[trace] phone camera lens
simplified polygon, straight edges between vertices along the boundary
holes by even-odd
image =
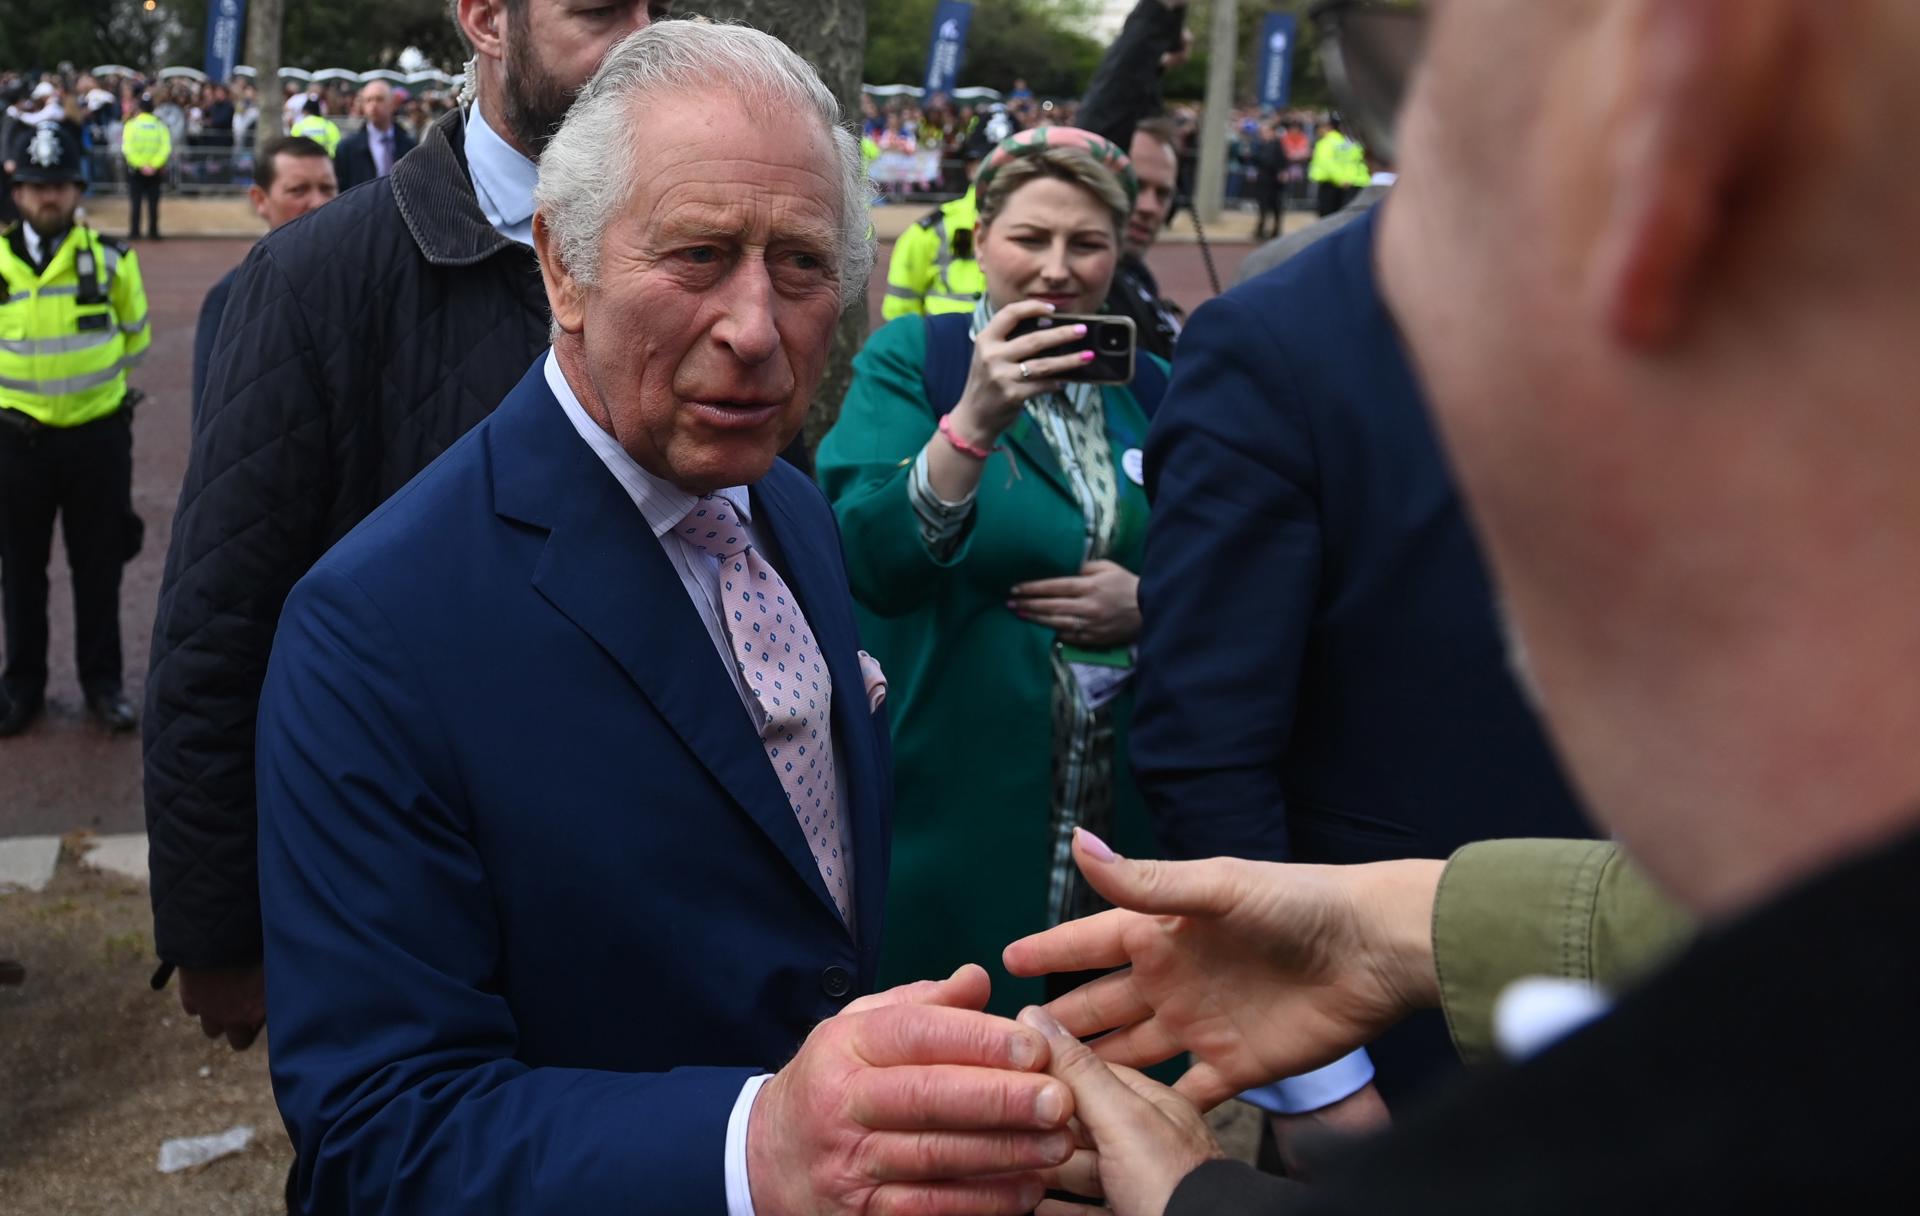
[[[1123,352],[1127,347],[1127,341],[1125,333],[1117,328],[1103,330],[1100,336],[1100,345],[1101,349],[1114,352]]]

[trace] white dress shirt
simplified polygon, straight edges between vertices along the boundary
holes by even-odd
[[[672,529],[686,516],[699,497],[648,472],[585,411],[550,350],[542,367],[546,381],[572,426],[621,485],[643,515],[673,567],[732,680],[757,735],[760,710],[735,659],[722,617],[718,561],[680,538]],[[768,1075],[750,1078],[740,1092],[728,1122],[723,1152],[728,1216],[754,1216],[746,1166],[747,1130],[752,1106]],[[715,492],[735,507],[752,545],[760,545],[750,517],[750,497],[747,487],[739,486]],[[843,832],[842,856],[850,858],[848,786],[844,779],[839,782],[840,820]],[[832,740],[835,768],[843,773],[837,740]]]
[[[465,149],[478,202],[489,223],[503,236],[529,247],[533,245],[531,221],[534,210],[534,194],[538,179],[538,165],[510,145],[489,125],[476,98],[467,122]]]
[[[64,232],[53,238],[43,254],[43,239],[31,223],[21,222],[21,228],[30,261],[37,267],[43,267],[49,263],[66,236]]]
[[[391,172],[393,161],[394,129],[390,124],[384,131],[369,124],[365,128],[367,134],[370,153],[377,176],[386,176]]]

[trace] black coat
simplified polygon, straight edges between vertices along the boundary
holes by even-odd
[[[1836,869],[1701,941],[1603,1018],[1525,1065],[1481,1075],[1445,1100],[1397,1119],[1396,1130],[1332,1163],[1312,1190],[1226,1163],[1203,1166],[1179,1185],[1166,1216],[1318,1216],[1417,1213],[1426,1216],[1513,1213],[1593,1214],[1914,1211],[1920,1189],[1910,1164],[1913,1092],[1920,1083],[1920,969],[1913,964],[1913,944],[1920,932],[1920,834]]]
[[[289,589],[330,546],[498,405],[548,343],[549,312],[533,252],[497,234],[478,208],[463,155],[464,123],[458,111],[443,118],[394,173],[267,236],[241,266],[214,345],[188,471],[181,491],[155,624],[145,719],[145,789],[157,953],[168,964],[203,967],[251,963],[262,957],[255,844],[254,721],[274,630]]]
[[[372,154],[367,128],[363,127],[340,141],[335,158],[335,166],[339,190],[343,192],[379,176]],[[415,140],[397,120],[392,126],[394,141],[393,160],[396,168],[400,159],[416,146]]]

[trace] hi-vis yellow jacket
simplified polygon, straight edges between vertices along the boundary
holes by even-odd
[[[883,317],[889,321],[905,315],[971,312],[986,289],[985,278],[973,253],[973,242],[977,216],[975,195],[971,187],[962,198],[947,203],[908,229],[896,242],[889,265],[887,290],[882,306]]]
[[[67,235],[42,274],[15,252],[15,229],[0,237],[0,408],[18,411],[49,427],[68,428],[96,420],[120,409],[126,393],[126,370],[142,358],[152,340],[137,255],[125,245],[77,224]],[[92,276],[82,275],[82,261],[92,262]]]
[[[324,115],[307,114],[294,123],[288,134],[308,138],[321,145],[329,157],[334,157],[342,137],[339,127]]]
[[[1366,187],[1371,183],[1372,173],[1367,164],[1365,148],[1359,142],[1337,131],[1328,130],[1321,136],[1314,149],[1309,168],[1309,181],[1357,189]]]
[[[172,141],[170,132],[165,123],[150,113],[140,113],[123,126],[121,140],[122,154],[128,165],[135,170],[150,168],[158,170],[165,167],[171,157]]]

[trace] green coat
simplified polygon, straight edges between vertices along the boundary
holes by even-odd
[[[1014,980],[1001,968],[1000,951],[1011,940],[1044,929],[1052,771],[1050,630],[1017,618],[1006,605],[1015,583],[1078,573],[1085,545],[1083,516],[1046,441],[1026,415],[1005,436],[1021,475],[1012,480],[1005,452],[991,458],[980,485],[972,527],[948,561],[935,558],[922,540],[907,490],[911,462],[936,432],[937,418],[924,390],[925,327],[918,316],[899,319],[876,332],[856,360],[854,377],[838,421],[818,450],[817,475],[838,516],[863,644],[886,671],[895,768],[893,848],[880,979],[882,986],[949,974],[964,962],[979,962],[993,975],[995,1012],[1011,1013],[1042,998],[1041,980]],[[1131,781],[1124,743],[1132,696],[1130,689],[1115,703],[1115,845],[1132,857],[1153,854],[1144,809]],[[1148,520],[1145,492],[1122,471],[1114,561],[1138,572]],[[1111,387],[1102,394],[1115,467],[1145,440],[1147,419],[1129,390]]]
[[[1584,981],[1613,988],[1653,968],[1692,936],[1692,920],[1668,898],[1610,841],[1499,840],[1469,844],[1455,853],[1442,874],[1433,916],[1433,948],[1445,1013],[1459,1053],[1471,1064],[1498,1058],[1493,1043],[1494,1009],[1503,990],[1516,980],[1535,976]]]

